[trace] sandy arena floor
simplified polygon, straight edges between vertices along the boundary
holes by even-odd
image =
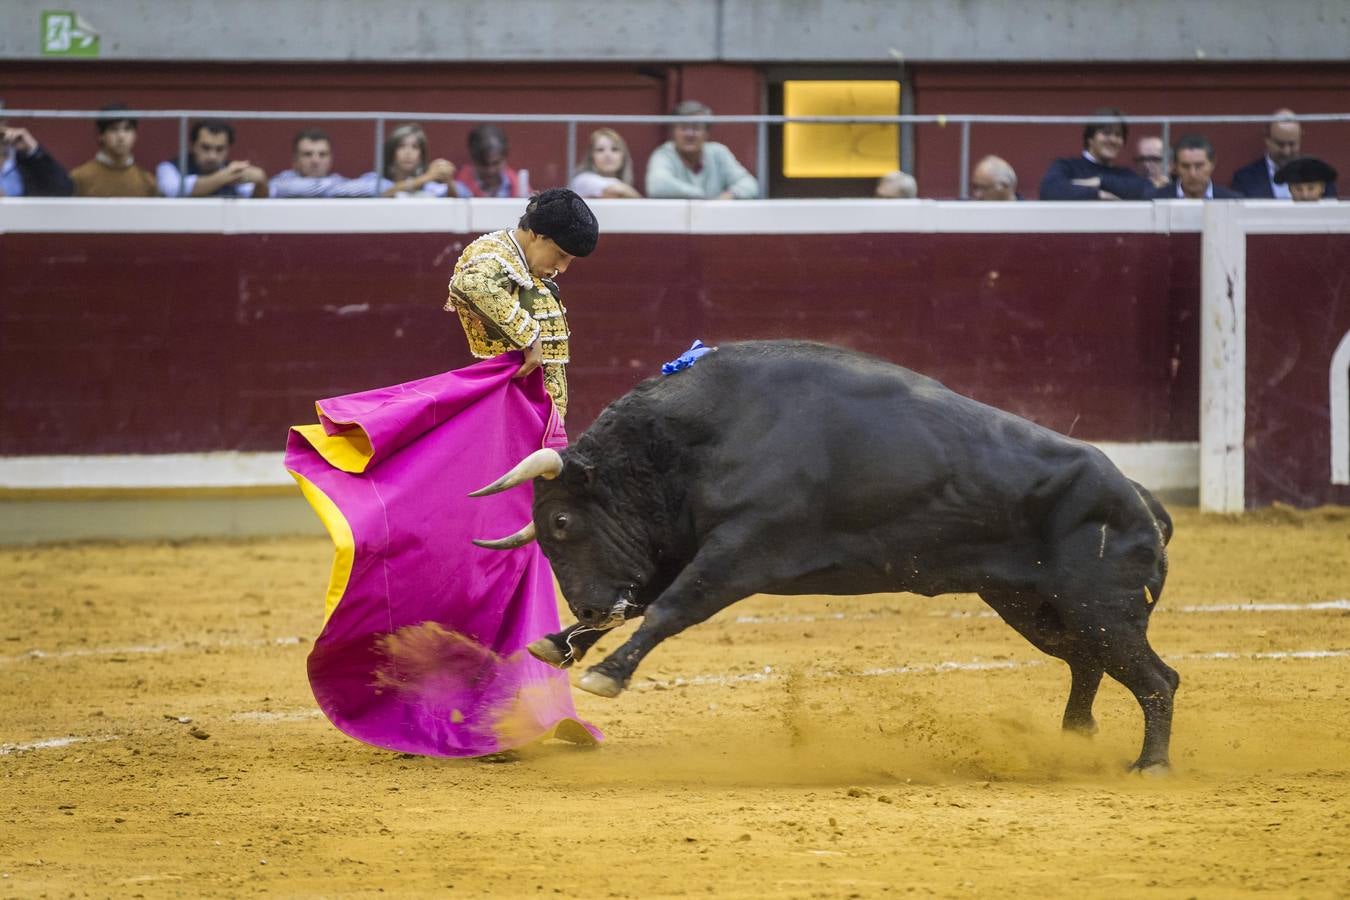
[[[510,762],[452,761],[394,755],[347,740],[315,711],[303,664],[318,627],[331,552],[327,539],[74,545],[0,550],[5,613],[0,623],[0,896],[343,896],[848,898],[902,895],[953,897],[1350,897],[1350,524],[1350,511],[1267,512],[1241,521],[1180,511],[1170,580],[1150,632],[1155,646],[1182,675],[1170,780],[1125,775],[1142,738],[1139,707],[1109,679],[1095,707],[1102,733],[1090,741],[1057,732],[1069,680],[1064,665],[1041,655],[970,597],[752,598],[656,650],[624,696],[608,701],[578,692],[579,710],[609,733],[594,751],[549,743]]]

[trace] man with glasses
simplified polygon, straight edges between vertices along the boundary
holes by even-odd
[[[691,117],[691,121],[675,123],[671,129],[671,139],[658,147],[649,158],[646,173],[646,193],[651,198],[701,199],[750,199],[758,196],[758,181],[736,159],[731,150],[721,143],[708,141],[708,126],[706,122],[694,121],[692,117],[706,117],[713,114],[710,108],[697,100],[684,100],[674,110],[672,115]]]
[[[1134,168],[1136,173],[1150,182],[1154,188],[1161,188],[1169,183],[1168,169],[1164,155],[1164,143],[1160,136],[1143,136],[1137,140],[1134,161]]]
[[[1275,181],[1275,175],[1278,170],[1301,155],[1302,128],[1293,111],[1284,107],[1274,112],[1271,122],[1266,123],[1264,137],[1266,151],[1264,156],[1239,169],[1234,173],[1231,184],[1232,188],[1248,198],[1291,199],[1289,184]],[[1330,186],[1326,197],[1336,197],[1334,186]]]

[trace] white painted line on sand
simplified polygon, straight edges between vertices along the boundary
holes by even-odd
[[[315,708],[308,708],[299,710],[253,711],[234,713],[229,716],[231,721],[261,724],[309,720],[322,717],[322,711]]]
[[[853,674],[828,671],[806,673],[814,678],[881,677],[918,674],[941,674],[959,671],[979,671],[1038,667],[1047,663],[1049,659],[1013,660],[982,660],[977,658],[969,661],[947,661],[868,669]],[[1226,660],[1314,660],[1350,657],[1350,648],[1238,653],[1224,651],[1168,655],[1163,658],[1171,661]],[[712,674],[668,680],[651,679],[632,685],[630,689],[638,691],[783,680],[787,675],[771,666],[765,666],[761,671],[731,675]],[[294,710],[244,711],[230,714],[231,721],[261,725],[308,721],[322,717],[321,710],[309,708]],[[121,735],[72,736],[0,745],[0,755],[59,748],[83,742],[121,740]]]
[[[1339,610],[1350,610],[1350,599],[1343,598],[1333,600],[1301,604],[1295,603],[1243,603],[1200,605],[1191,605],[1172,608],[1160,605],[1159,612],[1208,613],[1237,612],[1293,612]]]
[[[274,638],[230,640],[209,643],[199,642],[190,642],[155,645],[143,645],[112,647],[92,647],[50,651],[35,648],[21,654],[0,657],[0,663],[28,660],[77,658],[81,657],[151,655],[197,650],[243,647],[295,645],[306,643],[306,639],[296,636]]]
[[[35,750],[58,748],[72,745],[77,743],[99,741],[109,741],[122,739],[120,735],[92,736],[71,736],[47,739],[23,743],[12,743],[0,744],[0,756],[12,754],[29,752]]]
[[[1343,610],[1350,611],[1350,599],[1342,598],[1308,603],[1247,603],[1201,604],[1178,606],[1159,605],[1156,614],[1178,613],[1205,614],[1236,612],[1309,612]],[[851,613],[772,615],[740,615],[731,620],[734,624],[805,624],[836,621],[864,621],[901,616],[904,610],[898,608],[879,612]],[[988,609],[958,610],[930,610],[927,616],[938,618],[998,618],[997,613]]]
[[[892,667],[866,669],[851,673],[842,673],[829,670],[802,672],[807,677],[832,679],[852,677],[885,677],[920,674],[940,674],[962,671],[981,671],[1038,667],[1047,664],[1051,658],[1015,660],[983,660],[978,658],[968,661],[946,661],[934,663],[918,663]],[[1170,661],[1243,660],[1311,660],[1350,657],[1350,649],[1337,649],[1237,653],[1224,651],[1163,655],[1164,659]],[[650,679],[630,686],[635,690],[664,690],[674,688],[781,680],[787,676],[772,666],[766,666],[759,672],[729,675],[712,674],[666,680]]]
[[[97,656],[153,655],[179,652],[278,645],[295,645],[309,642],[305,637],[284,637],[217,641],[210,643],[198,642],[112,647],[90,647],[48,651],[36,647],[21,654],[0,656],[0,664],[40,659],[62,659]],[[1159,606],[1158,612],[1215,614],[1237,612],[1245,613],[1350,611],[1350,599],[1342,598],[1308,603],[1238,603],[1191,605],[1176,607]],[[783,615],[743,615],[730,619],[730,624],[745,625],[805,624],[847,621],[866,621],[903,616],[903,609],[888,610],[878,612]],[[950,618],[997,618],[997,613],[987,610],[934,610],[927,613],[929,617]]]

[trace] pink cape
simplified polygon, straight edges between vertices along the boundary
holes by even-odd
[[[598,729],[576,718],[567,675],[534,659],[523,649],[529,641],[560,629],[552,573],[537,544],[506,551],[483,550],[469,543],[475,537],[497,538],[511,533],[530,520],[532,491],[528,485],[476,500],[466,494],[492,481],[540,446],[564,447],[567,440],[538,372],[513,380],[522,354],[511,353],[464,368],[400,385],[318,401],[319,424],[291,428],[285,464],[327,528],[337,548],[327,596],[325,624],[308,658],[309,680],[318,705],[337,728],[356,739],[394,751],[457,757],[492,754],[550,736],[587,743],[602,739]]]

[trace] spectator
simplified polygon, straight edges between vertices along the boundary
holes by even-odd
[[[876,185],[874,192],[875,197],[885,199],[912,199],[917,197],[917,183],[913,176],[899,170],[895,170],[880,177]]]
[[[571,181],[570,188],[581,197],[596,198],[638,198],[642,196],[633,185],[633,165],[627,145],[621,135],[609,128],[601,128],[592,132],[589,139],[587,157]]]
[[[331,172],[333,158],[331,138],[320,128],[307,128],[300,131],[293,140],[293,168],[282,172],[272,178],[269,184],[271,196],[277,198],[344,198],[373,196],[373,182],[361,179],[349,179]]]
[[[1110,107],[1093,110],[1094,121],[1088,122],[1083,131],[1083,151],[1080,156],[1057,159],[1051,164],[1040,185],[1040,200],[1143,200],[1151,189],[1150,183],[1132,171],[1116,166],[1115,162],[1128,135],[1128,129],[1120,110]]]
[[[190,133],[186,176],[181,173],[176,160],[166,160],[157,167],[156,176],[160,192],[167,197],[268,197],[267,173],[245,160],[229,161],[229,154],[236,135],[233,126],[219,118],[195,122]]]
[[[1150,182],[1154,188],[1161,188],[1169,183],[1168,168],[1165,164],[1163,139],[1158,136],[1143,136],[1138,139],[1134,158],[1135,172]]]
[[[428,162],[428,144],[424,130],[414,122],[394,128],[385,142],[383,150],[384,170],[378,186],[381,197],[447,197],[456,169],[455,165],[442,157]],[[360,177],[371,184],[371,194],[375,192],[376,174],[372,171]]]
[[[480,197],[519,198],[529,196],[528,180],[525,176],[508,165],[509,143],[503,131],[495,125],[480,125],[472,130],[468,137],[468,151],[472,165],[461,169],[455,178],[454,185],[457,195],[462,198]]]
[[[129,110],[124,103],[112,103],[101,108],[102,117],[96,120],[98,150],[94,158],[75,168],[70,174],[76,196],[119,197],[154,197],[160,194],[154,175],[135,166],[133,152],[138,134],[137,119],[116,115]]]
[[[708,141],[708,125],[703,121],[678,122],[671,127],[672,139],[659,146],[649,157],[646,174],[646,189],[648,197],[659,198],[708,199],[748,199],[758,196],[758,184],[755,177],[744,168],[724,144]],[[704,117],[713,114],[709,107],[695,100],[684,100],[672,111],[675,116]]]
[[[1154,189],[1151,196],[1157,199],[1181,198],[1198,199],[1241,199],[1241,194],[1212,183],[1212,177],[1215,166],[1215,158],[1212,144],[1205,136],[1197,134],[1187,134],[1178,139],[1173,147],[1173,166],[1176,177],[1164,186]]]
[[[1264,156],[1239,169],[1234,173],[1231,184],[1234,189],[1249,198],[1291,199],[1291,189],[1286,183],[1277,183],[1274,178],[1277,170],[1301,155],[1302,128],[1291,109],[1283,108],[1274,112],[1272,120],[1265,125],[1265,139],[1266,152]],[[1328,185],[1327,197],[1336,197],[1334,185]]]
[[[66,171],[38,142],[27,129],[8,126],[7,122],[0,118],[0,196],[70,196],[73,192],[73,185]]]
[[[1292,199],[1296,202],[1314,202],[1325,198],[1330,199],[1335,197],[1334,183],[1338,173],[1332,166],[1320,159],[1313,157],[1299,157],[1284,164],[1274,175],[1275,185],[1286,185]]]
[[[1000,157],[989,155],[980,160],[973,169],[970,181],[970,196],[977,201],[1015,201],[1021,199],[1017,193],[1017,176],[1011,165]]]

